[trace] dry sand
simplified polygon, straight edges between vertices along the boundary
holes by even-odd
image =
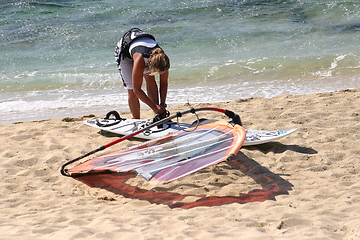
[[[360,89],[298,96],[281,96],[270,99],[258,98],[245,99],[210,105],[231,110],[240,114],[245,128],[270,130],[298,128],[297,132],[276,142],[241,149],[235,161],[248,164],[254,171],[240,171],[229,163],[221,163],[168,184],[154,187],[138,176],[127,181],[129,185],[152,191],[159,190],[182,194],[214,196],[234,196],[245,195],[267,186],[260,181],[265,175],[273,178],[289,190],[278,194],[271,200],[243,203],[233,203],[209,207],[196,207],[189,209],[171,208],[166,204],[153,204],[145,200],[127,198],[103,189],[93,188],[75,179],[62,176],[59,172],[60,166],[67,161],[90,151],[116,138],[99,134],[97,130],[82,124],[83,117],[20,123],[0,126],[1,185],[1,200],[0,239],[186,239],[360,239]],[[114,150],[138,143],[138,141],[127,141],[110,148]],[[169,109],[172,113],[189,108],[185,105]],[[220,118],[218,113],[202,114],[201,117]],[[151,111],[144,111],[145,117],[151,117]],[[192,202],[196,200],[190,197],[182,202]],[[194,104],[193,107],[206,106],[211,104]]]

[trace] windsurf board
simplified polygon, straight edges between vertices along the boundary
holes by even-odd
[[[104,131],[121,135],[127,135],[139,130],[151,124],[152,124],[152,120],[130,119],[112,119],[96,118],[98,119],[85,120],[84,124]],[[266,143],[282,138],[296,131],[297,129],[280,130],[274,131],[254,130],[246,129],[246,138],[242,146],[248,146]],[[188,129],[191,125],[191,124],[172,122],[167,122],[167,123],[160,125],[145,131],[135,136],[137,138],[148,140],[156,139],[179,131]]]

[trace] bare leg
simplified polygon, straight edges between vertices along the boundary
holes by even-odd
[[[154,76],[145,76],[146,84],[147,94],[151,101],[156,104],[158,105],[159,103],[159,98],[158,87]]]
[[[140,103],[138,97],[134,94],[133,90],[128,90],[128,104],[131,112],[134,119],[140,119]]]

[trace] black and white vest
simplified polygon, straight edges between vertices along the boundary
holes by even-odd
[[[138,28],[132,28],[123,35],[123,36],[117,44],[116,48],[115,49],[115,54],[114,54],[117,64],[120,65],[120,61],[126,57],[132,59],[132,57],[129,51],[130,46],[132,42],[141,38],[149,38],[154,40],[155,42],[155,37],[152,35],[143,31]]]

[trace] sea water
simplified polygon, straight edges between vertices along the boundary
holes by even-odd
[[[266,0],[155,0],[143,1],[99,0],[0,0],[0,124],[22,121],[92,114],[103,115],[112,110],[128,111],[126,91],[123,87],[113,56],[115,45],[123,33],[131,27],[138,27],[154,35],[171,60],[170,80],[167,104],[171,106],[181,103],[218,102],[251,97],[272,97],[285,94],[306,94],[360,87],[360,1],[356,0]]]

